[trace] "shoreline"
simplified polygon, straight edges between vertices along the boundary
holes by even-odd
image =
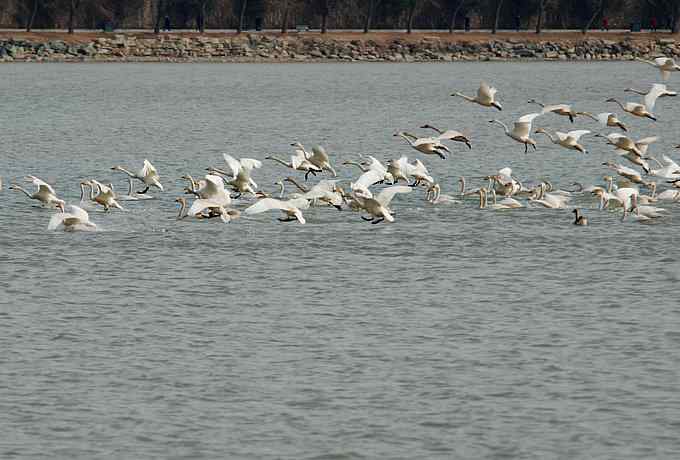
[[[443,32],[419,32],[411,34],[400,32],[375,32],[367,34],[356,32],[332,32],[325,34],[313,32],[281,34],[277,33],[195,33],[191,32],[154,34],[149,32],[107,33],[97,32],[80,32],[70,35],[64,32],[0,32],[0,62],[51,62],[68,63],[72,62],[193,63],[243,63],[414,62],[500,61],[621,61],[665,55],[671,57],[680,56],[680,36],[663,33],[594,32],[584,35],[579,32],[550,32],[539,35],[527,32],[502,32],[495,35],[483,32],[460,32],[451,34]]]

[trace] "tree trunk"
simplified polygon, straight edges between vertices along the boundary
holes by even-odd
[[[323,34],[327,33],[327,24],[328,14],[329,13],[325,12],[322,14],[321,33]]]
[[[239,34],[241,33],[244,27],[245,11],[246,13],[247,4],[247,0],[241,0],[241,9],[239,17],[239,23],[237,31],[238,35]]]
[[[70,0],[69,22],[68,23],[68,33],[73,35],[74,31],[74,23],[76,10],[78,9],[80,2],[80,0]]]
[[[33,25],[37,12],[39,4],[39,0],[34,0],[34,2],[32,12],[29,20],[27,23],[26,32],[31,32]]]
[[[289,4],[288,0],[283,0],[283,18],[282,22],[281,31],[282,34],[286,34],[288,30],[289,8]]]
[[[582,29],[582,33],[586,35],[587,32],[591,27],[598,14],[600,14],[603,8],[604,2],[603,0],[602,0],[597,8],[589,20],[584,26]]]
[[[368,3],[368,9],[365,22],[364,29],[364,33],[368,33],[371,27],[371,24],[375,10],[380,1],[381,0],[369,0]]]
[[[449,33],[453,33],[455,29],[455,22],[459,11],[462,6],[464,0],[460,0],[455,8],[453,9],[452,10],[449,21]]]
[[[407,29],[407,33],[412,33],[412,30],[413,22],[418,1],[416,0],[411,0],[411,4],[409,7],[408,14]]]
[[[206,1],[202,1],[200,4],[198,27],[200,33],[204,33],[205,31],[206,9]]]
[[[676,0],[673,4],[672,13],[672,17],[671,32],[674,34],[680,33],[680,2]]]
[[[536,34],[540,34],[542,30],[542,23],[544,10],[544,6],[545,0],[538,0],[538,8],[537,17],[536,30]]]
[[[156,0],[155,4],[156,8],[156,12],[155,10],[156,15],[154,27],[154,33],[159,35],[160,31],[160,26],[162,17],[163,5],[163,1],[165,0]]]
[[[504,0],[497,0],[496,10],[495,13],[492,31],[492,34],[496,34],[498,29],[498,24],[503,1]]]

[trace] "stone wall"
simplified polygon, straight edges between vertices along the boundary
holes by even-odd
[[[194,36],[186,37],[169,35],[147,38],[119,34],[106,38],[97,38],[90,42],[70,43],[61,40],[39,41],[12,38],[0,39],[0,62],[79,62],[84,61],[214,62],[299,62],[312,61],[351,62],[355,61],[400,62],[417,62],[475,60],[628,60],[637,57],[647,58],[658,55],[680,56],[680,44],[669,38],[636,40],[626,39],[617,41],[594,38],[552,41],[493,40],[486,42],[456,41],[434,38],[424,38],[418,41],[399,39],[378,42],[371,40],[345,40],[294,35],[284,37],[249,34],[227,37]]]

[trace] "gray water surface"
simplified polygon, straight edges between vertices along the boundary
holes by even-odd
[[[488,121],[492,116],[507,122],[536,109],[525,102],[531,97],[551,103],[568,102],[595,113],[617,108],[603,101],[631,85],[645,89],[658,75],[650,66],[630,63],[460,63],[448,65],[176,65],[0,65],[0,174],[5,182],[0,201],[0,458],[256,458],[260,459],[451,458],[678,458],[680,454],[680,310],[678,306],[678,205],[664,204],[672,216],[653,226],[620,220],[620,213],[599,211],[592,197],[574,199],[592,221],[590,227],[573,227],[571,209],[478,210],[474,202],[433,206],[425,202],[423,189],[395,198],[396,223],[371,225],[352,212],[321,208],[306,210],[307,225],[278,222],[273,212],[230,223],[177,221],[174,199],[182,193],[181,174],[202,175],[208,165],[222,165],[221,153],[261,159],[270,154],[288,158],[292,141],[325,145],[343,181],[358,174],[340,162],[371,154],[383,161],[403,155],[423,160],[447,194],[456,194],[458,175],[481,176],[508,165],[523,179],[547,178],[559,186],[600,183],[614,151],[599,138],[584,137],[589,155],[561,150],[539,137],[539,151],[527,153]],[[108,169],[117,164],[138,169],[145,157],[155,164],[167,189],[153,200],[125,203],[129,212],[89,212],[100,233],[47,232],[50,214],[6,186],[30,173],[49,181],[70,202],[78,203],[78,181],[91,177],[126,189],[125,177]],[[398,130],[417,131],[423,122],[470,132],[474,150],[455,144],[450,159],[424,157],[391,135]],[[634,137],[661,136],[649,152],[677,157],[677,102],[670,98],[658,100],[658,123],[624,117]],[[448,96],[454,89],[473,94],[482,78],[499,87],[504,111],[492,111]],[[291,172],[267,161],[253,176],[262,189],[275,192],[275,181]],[[568,119],[546,114],[534,126],[571,130]],[[594,121],[577,119],[576,127],[600,131]],[[251,200],[234,203],[242,210]]]

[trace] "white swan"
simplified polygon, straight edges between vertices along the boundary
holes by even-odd
[[[293,184],[303,193],[293,198],[305,198],[315,205],[321,203],[324,205],[333,206],[338,210],[342,210],[342,205],[344,201],[342,190],[337,185],[337,181],[331,180],[322,180],[308,189],[291,177],[288,177],[283,180]]]
[[[614,98],[607,99],[606,102],[613,102],[617,104],[626,112],[638,117],[647,118],[657,122],[657,119],[653,112],[656,101],[665,90],[665,85],[653,85],[652,89],[643,98],[641,103],[627,102],[624,104]]]
[[[74,205],[70,205],[65,207],[63,203],[58,203],[57,206],[60,210],[60,212],[52,216],[48,224],[48,230],[56,230],[62,227],[64,231],[72,232],[77,231],[96,231],[97,227],[95,223],[90,222],[88,213],[80,207]]]
[[[639,221],[644,221],[656,218],[661,218],[667,216],[667,211],[665,208],[661,208],[652,206],[639,205],[637,195],[631,195],[631,205],[630,212],[634,212],[633,216]],[[622,218],[623,222],[628,214],[628,208],[624,206],[624,212]]]
[[[199,197],[192,204],[188,211],[188,216],[193,217],[203,213],[206,210],[223,208],[227,206],[232,202],[228,192],[224,189],[224,180],[219,176],[210,174],[205,176],[205,186],[199,192]]]
[[[412,186],[416,186],[424,182],[431,185],[435,183],[433,178],[424,164],[417,158],[413,163],[408,163],[406,157],[402,157],[399,161],[400,161],[400,168],[405,171],[407,175],[413,177],[414,179]]]
[[[429,137],[419,138],[415,135],[404,132],[396,132],[393,136],[401,137],[414,149],[426,155],[436,155],[443,159],[447,159],[445,153],[451,153],[447,146],[442,143],[440,138],[436,137]]]
[[[98,191],[93,199],[94,202],[104,207],[104,211],[108,211],[112,208],[116,208],[125,211],[125,209],[118,202],[112,184],[105,185],[93,179],[89,181],[93,190]]]
[[[543,133],[555,144],[563,147],[567,149],[576,150],[582,153],[587,153],[587,150],[583,146],[578,143],[578,141],[582,136],[591,132],[588,130],[576,130],[565,133],[557,131],[553,134],[542,128],[538,128],[534,133]]]
[[[131,177],[128,177],[128,190],[127,195],[119,195],[116,197],[117,201],[137,201],[153,199],[153,196],[146,194],[141,194],[134,191],[133,186],[133,182]],[[81,199],[82,201],[82,194]]]
[[[268,156],[264,159],[275,161],[291,169],[305,172],[305,180],[308,179],[309,174],[315,175],[322,172],[321,168],[313,164],[307,159],[304,150],[297,149],[294,155],[291,156],[289,163],[283,160],[273,156]]]
[[[420,127],[423,129],[429,129],[433,130],[439,134],[438,138],[441,140],[447,140],[464,143],[468,148],[468,149],[472,149],[471,141],[470,141],[469,137],[460,132],[456,130],[448,130],[444,131],[429,124],[426,124]]]
[[[139,180],[145,184],[145,189],[136,193],[143,194],[147,193],[151,186],[158,188],[160,191],[164,191],[162,184],[160,182],[160,178],[156,169],[147,159],[145,159],[141,170],[135,173],[132,172],[120,166],[115,166],[110,169],[120,171],[128,175],[130,178]]]
[[[410,193],[413,188],[406,186],[399,186],[397,185],[388,187],[382,190],[377,196],[373,197],[368,190],[363,190],[359,189],[354,191],[354,197],[362,208],[372,216],[371,218],[361,216],[363,220],[371,221],[372,224],[376,224],[386,220],[389,222],[394,222],[393,214],[389,207],[389,205],[395,195],[399,193]]]
[[[481,82],[479,89],[478,87],[477,95],[474,97],[467,96],[458,92],[454,92],[451,96],[461,97],[466,100],[480,105],[486,107],[493,107],[499,110],[502,110],[502,105],[495,100],[497,92],[497,88],[491,87],[485,82]]]
[[[316,146],[312,147],[312,152],[307,151],[304,147],[300,142],[295,142],[290,144],[298,150],[302,151],[305,157],[308,161],[322,170],[330,171],[332,173],[333,177],[337,177],[337,174],[330,162],[330,159],[324,148],[321,146]]]
[[[666,84],[661,84],[655,83],[657,84],[653,84],[652,88],[646,92],[632,88],[628,88],[624,89],[624,92],[631,92],[640,95],[645,96],[654,90],[655,86],[659,88],[660,93],[658,96],[659,98],[666,97],[675,97],[678,93],[674,91],[668,91]]]
[[[247,158],[237,159],[227,154],[223,154],[224,159],[232,173],[230,174],[219,168],[208,168],[209,172],[219,174],[225,176],[226,183],[238,192],[239,196],[244,193],[256,194],[257,185],[251,177],[251,171],[262,167],[262,162],[258,160]]]
[[[576,116],[584,114],[581,112],[577,112],[572,109],[570,105],[564,104],[546,105],[539,102],[534,99],[530,99],[527,103],[537,105],[542,108],[541,114],[552,113],[563,116],[568,116],[572,124]]]
[[[531,113],[520,117],[514,124],[512,132],[504,123],[496,119],[490,120],[490,123],[496,123],[502,126],[507,136],[516,141],[525,145],[525,154],[528,150],[528,145],[532,145],[533,148],[536,149],[536,141],[530,137],[532,123],[535,118],[541,115],[540,113]]]
[[[38,189],[35,193],[30,193],[20,186],[16,184],[10,184],[9,189],[22,192],[31,199],[36,200],[41,202],[43,206],[49,207],[63,205],[65,204],[64,200],[58,198],[54,189],[48,184],[42,180],[34,176],[27,176],[25,179],[32,182]]]
[[[435,183],[427,189],[425,200],[430,203],[434,205],[441,204],[451,204],[458,203],[461,202],[454,197],[450,195],[445,194],[441,194],[441,188],[439,184]]]
[[[197,213],[190,215],[186,199],[183,197],[179,197],[174,201],[180,204],[180,207],[177,219],[181,220],[187,217],[192,217],[198,219],[208,219],[218,217],[225,223],[228,223],[239,218],[241,213],[235,209],[228,209],[223,206],[217,206],[206,208]]]
[[[661,74],[662,80],[667,81],[670,76],[670,72],[676,71],[680,71],[680,66],[676,64],[672,58],[662,57],[657,57],[652,61],[644,60],[646,59],[636,58],[636,60],[650,65],[659,69]]]
[[[647,183],[642,178],[641,174],[637,171],[612,161],[609,161],[602,164],[617,172],[621,176],[629,180],[634,183],[646,185]]]
[[[309,201],[305,198],[301,198],[284,201],[272,198],[264,198],[244,210],[245,214],[256,214],[272,210],[279,210],[283,212],[286,217],[277,219],[282,222],[289,222],[297,220],[301,224],[305,224],[306,222],[302,213],[302,209],[307,209],[309,206]]]
[[[391,175],[393,180],[391,184],[395,184],[399,182],[399,180],[404,180],[408,184],[410,181],[410,177],[406,171],[402,167],[402,165],[408,163],[408,158],[405,156],[403,156],[398,159],[392,159],[388,161],[387,166],[387,172]]]
[[[615,113],[606,112],[595,115],[588,112],[582,112],[581,114],[590,118],[598,122],[603,126],[608,127],[619,127],[622,131],[627,132],[628,130],[624,123],[620,121]]]

